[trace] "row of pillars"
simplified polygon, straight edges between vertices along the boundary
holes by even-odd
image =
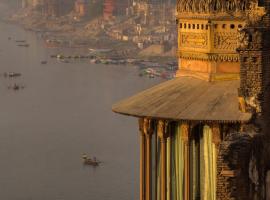
[[[170,200],[170,196],[167,190],[170,190],[171,184],[170,186],[169,179],[167,169],[167,149],[170,145],[167,146],[168,138],[170,138],[171,130],[170,122],[163,120],[159,120],[154,122],[153,120],[146,118],[139,118],[140,142],[140,200],[152,200],[152,152],[152,143],[151,139],[154,132],[154,126],[156,126],[157,134],[160,140],[161,146],[161,182],[160,184],[161,200]],[[182,123],[183,133],[182,137],[184,142],[184,157],[185,161],[184,172],[186,174],[184,183],[185,183],[184,199],[188,200],[189,198],[189,162],[189,135],[191,127],[187,123],[183,124]],[[218,123],[211,126],[213,134],[212,138],[212,142],[216,144],[216,147],[218,147],[221,140],[220,129]]]
[[[151,139],[154,131],[152,123],[154,123],[150,119],[144,118],[139,119],[140,135],[140,200],[152,200],[152,151],[152,143]],[[161,192],[161,200],[167,200],[167,168],[166,170],[167,164],[167,156],[166,152],[167,144],[167,139],[169,135],[169,123],[160,119],[157,123],[157,133],[161,143],[161,188],[160,186]]]

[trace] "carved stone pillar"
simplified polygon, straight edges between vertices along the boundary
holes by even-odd
[[[152,146],[152,141],[151,143],[152,138],[153,130],[152,124],[150,119],[144,118],[143,122],[144,126],[143,125],[144,132],[146,139],[146,155],[145,180],[145,199],[147,200],[151,200],[152,198],[152,152],[151,154]]]
[[[145,142],[144,125],[144,120],[145,119],[141,118],[139,120],[140,139],[140,200],[145,200],[145,162],[146,164],[145,155]]]
[[[189,162],[190,164],[189,157],[189,125],[187,123],[183,123],[182,126],[182,131],[183,135],[182,135],[184,143],[184,179],[185,177],[184,184],[185,188],[184,193],[184,198],[185,200],[189,200],[189,193],[190,189],[189,188],[190,185],[189,180],[190,180],[189,173],[190,175],[189,168]]]
[[[166,151],[167,147],[168,127],[168,122],[161,120],[159,120],[158,123],[158,135],[160,139],[161,143],[161,200],[166,200],[167,198],[167,149]]]
[[[220,125],[217,123],[216,123],[211,126],[212,132],[212,142],[215,144],[217,152],[218,153],[220,142],[221,144],[221,136]]]
[[[167,200],[171,200],[171,190],[172,192],[171,187],[171,151],[172,153],[171,146],[171,135],[172,131],[171,126],[170,124],[169,131],[169,137],[167,139],[167,176],[166,174],[167,178]]]

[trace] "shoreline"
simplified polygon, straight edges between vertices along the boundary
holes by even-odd
[[[125,64],[138,66],[141,71],[139,75],[148,75],[151,79],[154,76],[160,76],[167,79],[173,78],[178,67],[177,60],[175,57],[167,56],[145,56],[140,53],[140,49],[130,42],[114,40],[104,33],[99,33],[99,35],[84,34],[86,23],[81,23],[79,27],[75,27],[76,24],[69,23],[69,28],[74,27],[68,31],[64,31],[63,26],[64,28],[69,21],[65,19],[62,27],[58,27],[57,30],[49,27],[49,23],[53,22],[52,27],[55,27],[63,19],[54,19],[47,22],[47,19],[41,18],[41,15],[33,16],[27,15],[21,18],[21,14],[26,12],[21,10],[21,11],[11,16],[7,16],[5,19],[1,19],[2,22],[16,25],[21,27],[24,29],[41,35],[41,39],[44,43],[44,48],[67,49],[77,49],[83,52],[79,55],[64,55],[60,51],[58,55],[51,55],[51,58],[55,58],[64,63],[69,63],[71,59],[79,60],[82,59],[88,59],[90,63],[97,64],[108,64],[121,65]],[[40,21],[41,24],[45,24],[45,26],[37,26],[36,21]],[[91,53],[90,48],[97,52],[95,54]],[[102,52],[105,49],[111,50],[107,52]],[[34,20],[30,21],[28,20],[33,18]]]

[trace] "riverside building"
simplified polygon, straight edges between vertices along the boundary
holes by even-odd
[[[270,150],[269,146],[270,112],[270,0],[258,1],[246,0],[234,1],[216,0],[212,1],[196,0],[178,0],[177,6],[178,49],[179,69],[175,78],[121,101],[112,107],[114,112],[138,118],[140,138],[140,200],[270,200]]]

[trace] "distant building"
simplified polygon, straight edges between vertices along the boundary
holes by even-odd
[[[126,15],[127,10],[129,5],[129,0],[104,0],[104,4],[103,15],[105,19],[108,19],[112,17],[113,16],[117,16]]]
[[[88,0],[76,0],[75,3],[75,12],[77,16],[81,18],[82,17],[87,17],[85,16],[89,15],[89,4]]]
[[[63,15],[65,15],[72,11],[74,7],[74,0],[44,0],[44,7],[43,12],[45,16],[54,17],[59,17]]]
[[[104,3],[103,16],[105,19],[108,19],[113,16],[113,14],[115,7],[115,0],[104,0]]]

